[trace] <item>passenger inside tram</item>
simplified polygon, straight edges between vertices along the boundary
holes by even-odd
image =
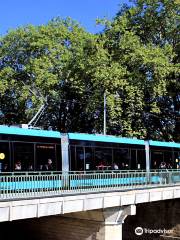
[[[22,170],[21,161],[19,160],[15,162],[14,170],[17,171],[18,171]]]

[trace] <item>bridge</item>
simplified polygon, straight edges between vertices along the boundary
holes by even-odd
[[[169,171],[154,171],[150,172],[140,171],[125,171],[93,172],[85,173],[81,172],[75,173],[47,173],[49,172],[41,173],[26,173],[2,174],[0,177],[0,222],[32,218],[38,218],[48,216],[56,216],[63,215],[70,219],[82,219],[91,221],[101,223],[96,235],[93,239],[102,240],[122,240],[122,226],[127,216],[136,215],[136,207],[138,204],[175,199],[180,199],[180,171],[176,170]]]

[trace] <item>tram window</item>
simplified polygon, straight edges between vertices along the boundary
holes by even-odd
[[[95,159],[96,169],[105,170],[111,169],[112,163],[112,149],[108,148],[95,148]]]
[[[137,169],[146,169],[146,160],[145,151],[143,150],[137,150]]]
[[[173,157],[172,152],[168,151],[165,151],[164,154],[164,162],[166,163],[166,167],[168,168],[172,168],[173,166],[173,158],[172,160]]]
[[[10,161],[9,157],[10,159],[9,152],[10,152],[9,149],[9,143],[5,142],[0,142],[0,173],[1,171],[6,172],[10,171]]]
[[[94,160],[93,162],[93,148],[89,147],[85,147],[85,170],[94,170],[96,169],[96,165]]]
[[[137,151],[135,149],[131,149],[131,158],[130,165],[130,169],[135,170],[137,169]]]
[[[156,169],[160,167],[161,162],[164,162],[164,156],[163,152],[159,151],[153,151],[152,149],[151,154],[151,167],[152,169]]]
[[[177,168],[178,170],[180,167],[180,152],[176,151],[174,153],[174,163],[173,167]]]
[[[76,160],[75,153],[75,147],[74,146],[70,146],[70,169],[71,171],[75,171],[77,169],[76,165],[76,161],[74,160]]]
[[[14,163],[13,168],[16,172],[16,170],[27,171],[33,171],[34,169],[34,144],[30,143],[15,143],[13,144],[14,148]]]
[[[114,160],[113,158],[114,163],[116,163],[121,171],[122,170],[128,169],[129,165],[129,153],[128,149],[113,149],[113,154]]]
[[[76,147],[76,163],[77,169],[76,170],[80,171],[84,171],[85,167],[84,169],[84,160],[85,162],[84,155],[84,148],[82,147]]]
[[[55,152],[55,145],[53,144],[36,144],[36,160],[37,170],[43,171],[44,170],[49,171],[54,170],[56,169]]]

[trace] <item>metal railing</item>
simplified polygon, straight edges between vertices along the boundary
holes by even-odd
[[[73,171],[67,171],[69,172],[61,171],[50,171],[46,170],[42,171],[23,171],[5,172],[0,172],[0,176],[5,175],[40,175],[47,174],[47,173],[52,175],[57,174],[88,174],[105,173],[133,173],[146,172],[148,171],[144,169],[132,170],[126,169],[128,170],[114,170],[110,169],[108,170],[95,170]],[[180,169],[151,169],[151,170],[147,172],[165,172],[163,171],[172,172],[180,172]]]
[[[120,171],[98,172],[80,172],[76,173],[68,172],[61,173],[57,172],[28,172],[20,173],[1,173],[0,178],[0,200],[2,201],[10,199],[31,198],[49,196],[60,196],[68,194],[72,194],[91,193],[96,192],[117,191],[121,191],[135,189],[142,189],[155,187],[170,186],[177,184],[180,184],[180,171],[174,170],[167,171],[166,169],[161,171],[152,171],[148,172],[144,171]]]

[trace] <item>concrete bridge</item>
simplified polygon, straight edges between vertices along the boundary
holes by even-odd
[[[1,222],[33,218],[37,218],[49,216],[63,216],[68,218],[70,231],[72,219],[87,221],[99,227],[90,234],[88,239],[98,240],[122,240],[122,227],[125,220],[128,216],[136,215],[136,206],[140,204],[176,199],[180,199],[180,172],[153,172],[105,173],[80,174],[74,175],[69,174],[45,175],[41,176],[37,175],[6,176],[2,176],[1,183],[0,206],[0,220]],[[76,224],[76,236],[72,239],[87,239],[83,237],[83,230],[81,225]],[[69,234],[65,239],[70,240],[73,234]],[[16,185],[16,189],[11,187]],[[30,178],[32,183],[30,184]]]

